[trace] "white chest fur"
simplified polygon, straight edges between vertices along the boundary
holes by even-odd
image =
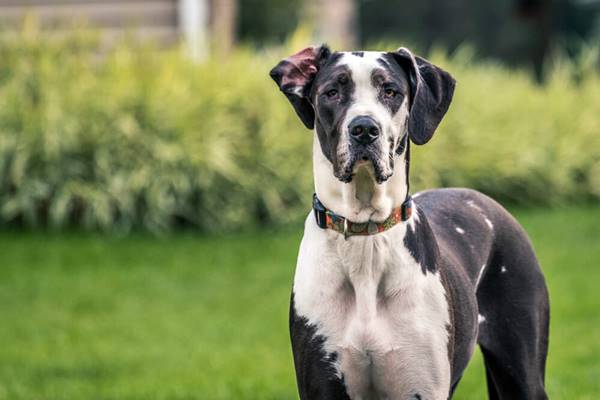
[[[305,223],[305,234],[301,244],[294,283],[295,312],[306,319],[325,338],[324,349],[327,353],[337,353],[335,368],[344,380],[348,394],[353,400],[362,399],[447,399],[450,382],[450,367],[447,348],[448,338],[449,310],[439,273],[425,273],[404,245],[404,238],[407,229],[413,229],[405,222],[385,232],[370,236],[352,236],[346,240],[338,232],[318,228],[311,213]]]

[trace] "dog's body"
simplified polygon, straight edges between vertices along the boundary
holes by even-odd
[[[482,194],[468,189],[442,189],[415,194],[412,217],[376,234],[347,237],[334,230],[320,227],[312,214],[308,216],[297,265],[290,310],[290,328],[299,390],[301,399],[449,399],[478,342],[485,358],[490,399],[543,399],[549,311],[545,283],[528,238],[520,226],[501,206]],[[408,138],[419,145],[428,141],[449,105],[455,81],[443,71],[403,49],[395,53],[330,53],[324,48],[308,48],[279,64],[271,73],[308,127],[315,127],[313,158],[317,198],[332,212],[356,223],[381,222],[408,199]]]

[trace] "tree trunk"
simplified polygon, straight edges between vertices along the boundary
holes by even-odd
[[[208,16],[209,12],[209,7],[208,0],[178,0],[178,21],[179,29],[185,44],[187,54],[194,60],[201,60],[208,54],[208,30],[207,28],[209,20]]]
[[[211,38],[215,53],[221,55],[225,55],[231,52],[235,44],[236,37],[238,4],[237,0],[212,0],[211,5],[212,5]]]
[[[306,0],[305,8],[305,15],[309,23],[315,27],[316,40],[330,44],[340,50],[353,50],[358,43],[359,31],[358,33],[357,8],[355,0]]]

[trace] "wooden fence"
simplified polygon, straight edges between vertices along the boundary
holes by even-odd
[[[203,46],[202,41],[206,33],[206,0],[0,0],[0,27],[7,29],[21,26],[26,16],[30,15],[34,17],[43,29],[53,32],[59,32],[78,24],[93,27],[99,31],[104,42],[111,42],[126,33],[145,40],[149,39],[164,44],[170,44],[176,42],[180,35],[197,47]],[[202,49],[195,49],[197,56]],[[189,37],[191,34],[198,37]]]

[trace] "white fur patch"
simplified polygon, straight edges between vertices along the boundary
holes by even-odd
[[[472,200],[468,200],[470,201],[467,201],[467,205],[472,208],[478,211],[483,217],[486,223],[490,229],[493,229],[493,224],[489,218],[484,214],[482,209]]]
[[[327,353],[338,353],[335,367],[344,380],[349,396],[354,399],[380,398],[385,399],[408,399],[412,393],[418,393],[425,399],[447,399],[450,382],[450,367],[447,347],[448,339],[449,309],[439,274],[423,273],[421,267],[403,244],[408,224],[399,224],[385,232],[370,236],[352,236],[346,240],[337,231],[318,229],[312,214],[307,218],[294,281],[295,310],[298,315],[307,319],[309,323],[317,327],[317,333],[325,338],[324,349]]]
[[[493,229],[493,225],[491,221],[486,217],[484,217],[486,223],[490,229]]]
[[[385,137],[388,133],[384,125],[391,125],[391,116],[384,106],[377,98],[378,93],[376,88],[371,84],[371,74],[374,69],[380,67],[377,60],[382,54],[378,52],[365,52],[362,58],[349,53],[344,53],[338,62],[338,65],[346,65],[350,71],[352,81],[354,85],[353,102],[348,109],[344,119],[341,124],[341,137],[338,144],[338,154],[346,153],[350,151],[350,136],[347,128],[352,120],[359,116],[369,116],[373,118],[382,125],[382,136],[378,142],[381,144],[386,143]]]
[[[478,314],[478,323],[480,324],[486,321],[486,320],[485,316],[484,316],[480,314]]]
[[[505,266],[501,266],[501,273],[505,273],[507,272],[507,268]]]
[[[378,98],[380,89],[374,86],[372,80],[373,69],[384,69],[379,60],[383,53],[379,52],[364,52],[362,58],[351,53],[344,53],[337,65],[345,65],[350,71],[354,87],[353,100],[347,110],[341,125],[337,151],[339,160],[345,160],[350,152],[350,136],[347,128],[352,120],[361,116],[368,116],[374,119],[381,126],[381,133],[379,139],[371,145],[377,146],[384,162],[383,171],[391,173],[388,159],[390,155],[390,142],[393,143],[393,150],[397,148],[400,140],[406,129],[406,123],[409,112],[407,98],[403,102],[398,110],[394,115]]]
[[[305,232],[300,249],[294,281],[295,314],[306,319],[324,339],[324,352],[338,355],[334,366],[339,376],[343,376],[347,391],[352,399],[410,399],[416,392],[424,399],[447,399],[450,383],[450,364],[448,358],[448,326],[450,322],[448,304],[439,273],[423,273],[422,268],[403,244],[407,229],[414,229],[419,213],[416,206],[408,223],[401,223],[384,232],[369,236],[352,236],[347,239],[336,231],[318,228],[311,213],[306,220]],[[394,160],[395,171],[387,181],[377,185],[368,164],[358,167],[351,183],[340,182],[333,174],[333,165],[323,154],[315,132],[313,148],[315,190],[322,203],[332,211],[354,222],[382,221],[390,215],[392,209],[401,206],[407,194],[405,155],[389,154]],[[356,116],[369,115],[378,121],[382,128],[380,142],[388,147],[385,154],[389,153],[389,138],[396,143],[405,131],[408,106],[406,101],[394,116],[378,101],[376,88],[371,85],[372,68],[382,68],[377,61],[381,54],[365,52],[363,58],[346,53],[339,61],[350,68],[355,86],[355,103],[349,107],[343,127]],[[343,131],[338,146],[338,153],[349,150],[348,131]]]
[[[358,116],[367,115],[373,117],[381,125],[382,133],[377,143],[381,146],[381,153],[385,159],[392,157],[394,161],[394,170],[392,176],[386,181],[380,184],[374,183],[372,165],[364,165],[356,168],[352,183],[343,183],[333,176],[333,165],[322,153],[316,132],[314,136],[313,153],[313,163],[316,193],[325,206],[337,214],[345,216],[353,222],[384,221],[390,214],[392,209],[400,206],[406,197],[405,154],[399,155],[394,151],[405,131],[408,112],[408,103],[406,99],[394,116],[378,99],[378,89],[373,86],[371,76],[373,69],[383,67],[378,61],[382,52],[364,52],[362,58],[345,52],[338,62],[347,66],[350,70],[355,87],[353,96],[355,101],[348,109],[344,120],[341,125],[343,127],[337,149],[338,155],[348,154],[350,150],[350,138],[346,128],[352,119]],[[390,138],[394,143],[393,149],[394,155],[390,154],[389,142]]]
[[[409,228],[414,232],[415,232],[415,224],[420,221],[419,220],[419,211],[416,204],[413,203],[413,208],[411,218],[405,222],[407,223]]]
[[[405,159],[405,153],[394,156],[396,167],[392,176],[386,181],[381,184],[376,184],[370,175],[364,171],[359,171],[351,183],[340,182],[333,174],[333,165],[322,153],[317,135],[315,132],[313,143],[313,169],[315,188],[318,197],[324,205],[335,213],[349,218],[352,222],[383,221],[389,216],[393,208],[400,207],[405,200],[407,191],[406,178],[404,167]],[[364,166],[360,169],[369,168]]]
[[[484,272],[486,267],[486,264],[484,264],[481,268],[479,273],[478,276],[476,283],[476,287],[478,287]]]
[[[462,228],[458,227],[455,227],[455,230],[460,234],[464,234],[465,232]]]

